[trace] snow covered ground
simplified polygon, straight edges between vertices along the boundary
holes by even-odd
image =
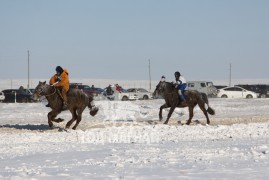
[[[159,106],[163,104],[164,100],[136,101],[132,102],[112,101],[95,101],[96,105],[101,109],[95,117],[91,117],[87,108],[84,112],[82,121],[76,130],[64,131],[64,126],[71,117],[69,112],[63,112],[58,116],[66,120],[58,125],[53,129],[48,129],[47,120],[47,113],[51,110],[45,107],[45,103],[13,104],[0,103],[0,179],[101,179],[217,179],[268,179],[269,175],[269,99],[209,99],[210,105],[216,112],[216,116],[210,116],[211,126],[205,126],[206,119],[198,107],[195,108],[193,123],[189,126],[178,124],[178,120],[185,122],[188,118],[188,109],[176,109],[168,125],[164,125],[158,121]],[[162,114],[166,117],[168,110]]]

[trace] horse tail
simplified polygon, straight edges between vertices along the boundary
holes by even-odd
[[[205,93],[201,93],[202,98],[205,103],[206,103],[208,107],[207,112],[211,115],[215,115],[215,110],[209,106],[209,103],[207,95]]]
[[[88,97],[88,107],[90,111],[90,115],[95,116],[99,110],[99,108],[95,106],[93,97],[90,95]]]

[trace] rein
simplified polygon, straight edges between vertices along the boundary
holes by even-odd
[[[56,89],[53,85],[54,89],[54,92],[50,94],[44,96],[46,96],[46,97],[54,95],[56,93]]]

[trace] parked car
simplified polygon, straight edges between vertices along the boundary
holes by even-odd
[[[137,94],[139,99],[148,100],[148,99],[152,99],[152,93],[151,93],[146,90],[142,88],[131,88],[126,90],[129,92],[131,92]]]
[[[112,86],[113,93],[112,95],[108,95],[106,94],[106,90],[107,88],[104,89],[104,93],[105,91],[104,95],[110,100],[123,100],[121,101],[135,100],[139,99],[138,95],[135,93],[129,92],[123,88],[121,87],[120,86],[121,92],[119,93],[114,86],[113,88]]]
[[[257,93],[260,95],[257,97],[262,98],[268,98],[269,96],[269,85],[263,84],[251,84],[253,85],[245,84],[237,84],[239,85],[234,85],[240,87],[241,87],[250,91],[252,91]]]
[[[186,90],[196,90],[201,93],[205,93],[208,97],[216,97],[217,93],[217,89],[218,88],[214,87],[213,82],[209,81],[189,81],[187,82],[187,86]]]
[[[33,91],[30,89],[19,89],[19,91],[21,91],[27,94],[33,95]]]
[[[221,89],[229,86],[223,85],[214,85],[214,87],[218,88],[216,89]]]
[[[237,86],[233,87],[228,87],[220,89],[218,91],[217,97],[224,98],[257,98],[258,96],[258,94],[254,92],[246,90],[246,89],[240,87],[236,87]]]
[[[0,92],[0,102],[2,102],[5,98],[5,96],[3,92]]]
[[[120,92],[122,93],[114,93],[115,99],[115,100],[119,99],[117,100],[127,101],[131,100],[135,100],[139,99],[138,95],[135,93],[131,93],[125,90],[123,91]]]
[[[35,90],[36,89],[29,89],[30,93],[33,94],[34,94]]]
[[[28,88],[27,90],[25,89],[7,89],[2,91],[4,93],[5,97],[4,101],[2,102],[10,102],[12,103],[17,102],[24,103],[31,102],[35,102],[32,98],[32,94],[30,94]]]
[[[84,92],[89,95],[96,96],[101,95],[99,94],[103,94],[104,90],[102,88],[98,88],[87,86],[89,85],[84,85],[81,83],[70,83],[70,88],[75,88],[80,89]]]

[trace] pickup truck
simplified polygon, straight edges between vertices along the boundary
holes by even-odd
[[[28,89],[7,89],[2,91],[4,93],[5,97],[5,100],[4,98],[3,102],[10,103],[19,102],[19,103],[36,102],[32,99],[32,95]]]

